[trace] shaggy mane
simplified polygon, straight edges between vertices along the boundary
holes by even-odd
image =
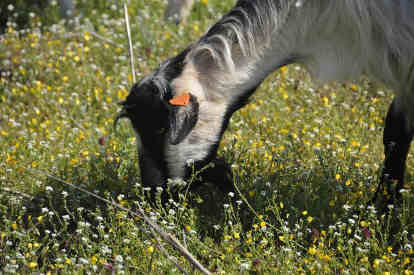
[[[232,10],[213,26],[207,32],[194,47],[189,56],[192,59],[200,59],[204,67],[207,63],[216,69],[225,70],[231,73],[235,72],[236,68],[248,57],[258,58],[263,50],[269,46],[273,35],[284,22],[289,12],[291,3],[297,1],[279,0],[264,0],[260,1],[240,0]],[[237,60],[232,56],[236,55],[241,58]]]
[[[278,53],[277,45],[283,48],[284,53],[292,54],[297,56],[286,56],[287,60],[280,60],[273,69],[292,61],[304,64],[313,74],[322,79],[339,80],[357,77],[362,73],[366,73],[394,88],[401,89],[401,85],[414,80],[414,50],[414,1],[407,0],[261,0],[239,0],[235,7],[208,31],[194,46],[187,57],[209,81],[214,80],[223,87],[231,82],[244,81],[251,76],[251,72],[259,67],[263,67],[273,52]],[[285,43],[282,47],[278,43]],[[290,37],[283,36],[289,33]]]

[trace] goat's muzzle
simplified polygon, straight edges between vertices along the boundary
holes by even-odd
[[[116,127],[120,119],[125,118],[129,118],[128,112],[128,108],[127,103],[126,101],[123,101],[118,103],[118,105],[122,106],[122,108],[120,112],[117,115],[114,121],[113,126],[115,131],[116,131]]]

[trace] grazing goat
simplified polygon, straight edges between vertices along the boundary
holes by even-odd
[[[379,190],[385,185],[397,197],[402,186],[406,159],[414,131],[414,1],[410,0],[239,0],[233,9],[206,32],[201,38],[178,55],[164,62],[151,74],[134,85],[123,104],[123,110],[119,117],[129,117],[137,136],[143,184],[149,186],[164,186],[168,178],[186,178],[190,174],[186,163],[190,160],[202,165],[214,160],[219,142],[232,114],[246,103],[246,99],[253,93],[267,75],[282,66],[293,63],[302,64],[313,76],[322,80],[347,80],[356,78],[363,73],[384,83],[395,90],[395,97],[387,114],[384,133],[385,159]],[[219,164],[218,175],[227,168]]]

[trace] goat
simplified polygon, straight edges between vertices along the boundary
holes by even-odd
[[[395,90],[395,96],[386,117],[383,141],[386,155],[377,194],[384,185],[398,197],[403,184],[406,158],[414,132],[414,1],[407,0],[239,0],[234,7],[196,42],[174,57],[164,62],[151,74],[134,85],[122,105],[123,109],[118,118],[129,117],[137,136],[143,184],[149,186],[163,186],[168,178],[186,178],[189,174],[186,163],[190,160],[202,165],[215,159],[219,142],[233,113],[246,104],[248,98],[268,74],[285,65],[296,63],[302,64],[314,77],[324,81],[343,81],[357,78],[362,73],[384,83]],[[222,164],[216,173],[223,173],[227,168]]]
[[[168,4],[167,9],[165,13],[165,19],[168,20],[172,21],[178,24],[186,19],[190,12],[193,5],[194,0],[168,0]]]
[[[74,5],[72,0],[59,0],[60,10],[62,17],[63,17],[67,19],[72,18],[74,14]]]

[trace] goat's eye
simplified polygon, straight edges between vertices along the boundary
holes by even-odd
[[[166,129],[167,128],[162,127],[164,128],[162,128],[156,132],[157,135],[161,135],[161,134],[165,133]]]

